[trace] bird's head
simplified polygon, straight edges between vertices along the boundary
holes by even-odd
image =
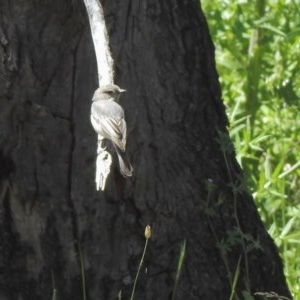
[[[105,85],[103,86],[98,88],[94,93],[94,95],[92,101],[103,100],[107,100],[113,98],[114,101],[117,101],[121,93],[125,92],[127,90],[122,89],[118,86],[113,84],[108,84],[110,85]]]

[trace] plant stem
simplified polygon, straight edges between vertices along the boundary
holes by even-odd
[[[137,282],[139,275],[143,262],[145,255],[148,244],[148,242],[149,238],[146,238],[145,244],[141,260],[140,261],[137,273],[135,279],[130,300],[133,300]]]
[[[86,287],[85,280],[84,263],[83,256],[80,246],[78,248],[80,259],[81,269],[82,285],[83,300],[84,300],[88,299],[86,297]]]

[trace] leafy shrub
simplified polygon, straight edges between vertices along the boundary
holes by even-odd
[[[300,2],[295,0],[258,0],[254,1],[238,0],[202,0],[202,4],[216,49],[216,59],[220,80],[230,122],[230,134],[236,148],[238,160],[247,174],[258,209],[267,229],[275,241],[278,247],[285,266],[285,274],[291,290],[296,299],[300,299],[300,151],[300,121],[299,117],[300,101],[300,76],[296,76],[300,66]]]

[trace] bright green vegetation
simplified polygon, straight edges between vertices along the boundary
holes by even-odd
[[[216,49],[216,59],[224,100],[227,106],[227,111],[230,122],[230,134],[235,146],[237,157],[247,175],[258,209],[267,229],[277,244],[284,264],[286,278],[295,299],[300,299],[300,71],[300,0],[294,0],[202,0],[202,4]]]

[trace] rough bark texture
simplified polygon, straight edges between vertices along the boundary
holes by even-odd
[[[174,0],[163,1],[115,0],[105,1],[104,7],[116,69],[116,82],[129,92],[120,100],[126,114],[128,129],[128,152],[134,168],[134,177],[129,180],[121,178],[116,162],[105,193],[95,191],[94,176],[95,168],[96,136],[89,122],[90,100],[97,83],[95,56],[85,9],[80,1],[41,1],[1,0],[0,7],[0,208],[0,300],[50,299],[55,288],[60,299],[69,300],[83,299],[81,262],[84,266],[85,284],[88,299],[117,299],[118,292],[122,289],[122,299],[128,299],[144,245],[143,230],[148,223],[152,226],[153,232],[137,288],[136,299],[171,299],[180,247],[185,239],[187,244],[185,259],[175,299],[228,299],[231,291],[230,282],[240,264],[240,271],[237,289],[239,296],[247,289],[252,293],[273,291],[281,295],[289,296],[282,270],[282,266],[273,242],[266,232],[256,210],[253,200],[240,184],[242,172],[236,162],[233,152],[227,149],[221,151],[220,141],[216,139],[220,134],[227,144],[226,117],[214,62],[214,51],[205,20],[196,1]]]

